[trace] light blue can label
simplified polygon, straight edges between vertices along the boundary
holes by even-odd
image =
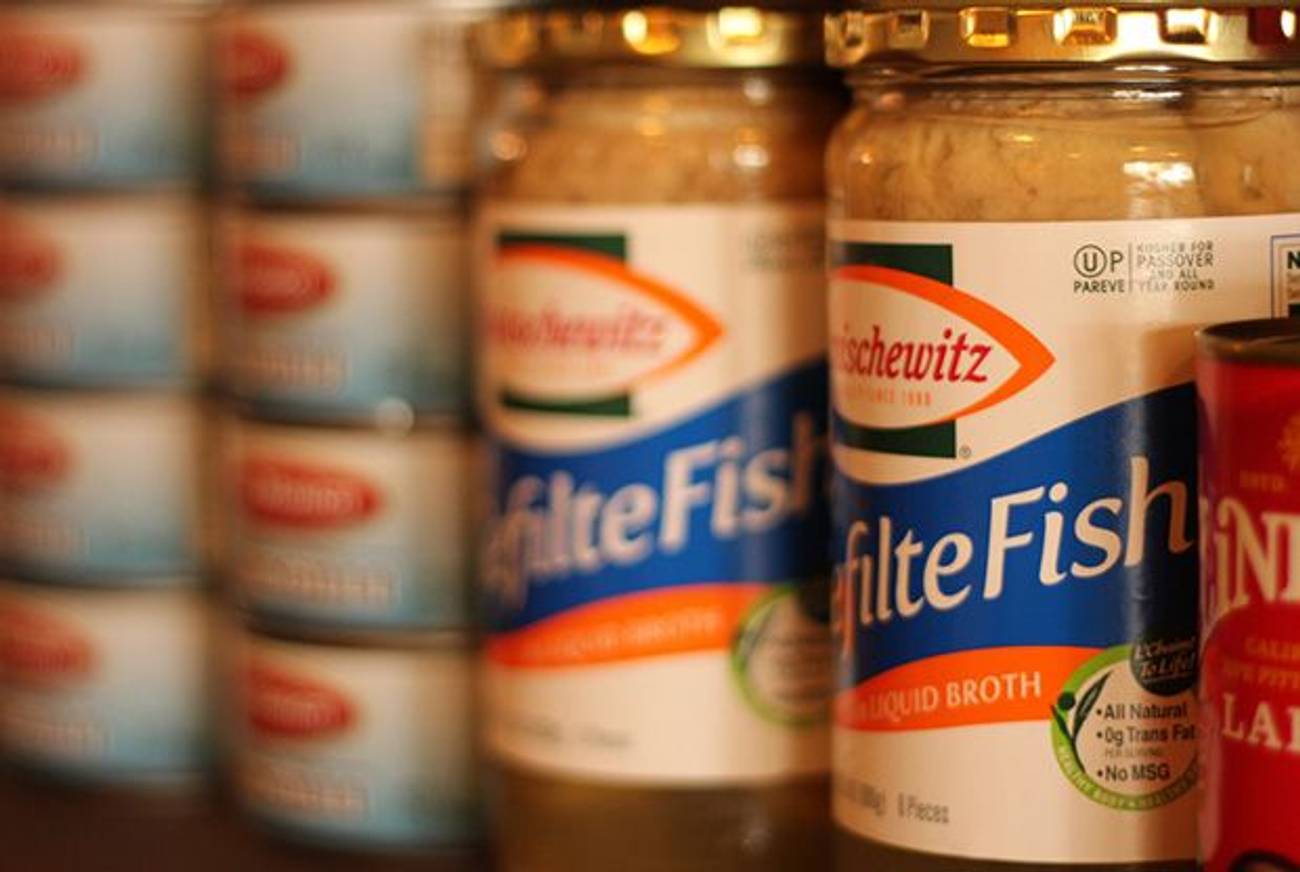
[[[61,582],[145,584],[138,580],[194,571],[199,564],[198,530],[199,410],[189,399],[164,395],[53,393],[7,391],[0,398],[0,540],[5,568],[20,576]]]
[[[418,413],[461,413],[468,407],[467,342],[468,283],[465,218],[456,209],[427,213],[350,213],[243,212],[228,225],[223,306],[228,353],[224,367],[229,386],[243,399],[280,417],[306,418],[357,417],[394,403]]]
[[[231,486],[227,501],[231,515],[229,551],[234,579],[245,604],[257,613],[282,623],[348,628],[462,628],[469,623],[467,595],[471,442],[462,430],[450,428],[397,436],[368,431],[310,429],[246,423],[239,426],[231,442],[225,479]]]
[[[182,198],[148,197],[140,198],[20,198],[0,202],[0,370],[8,381],[50,387],[106,387],[181,384],[196,377],[204,338],[199,309],[204,261],[202,214],[196,206]]]
[[[206,701],[207,618],[201,594],[184,591],[125,590],[93,591],[31,587],[7,582],[0,585],[0,743],[8,757],[35,770],[71,780],[119,784],[169,784],[197,777],[208,760]]]
[[[0,104],[0,178],[12,185],[39,187],[111,188],[192,181],[202,169],[204,60],[204,40],[200,17],[192,11],[91,4],[77,7],[28,5],[0,14]]]
[[[227,122],[223,135],[224,159],[240,182],[256,193],[268,196],[363,196],[405,194],[458,188],[467,183],[471,158],[469,123],[473,90],[465,21],[410,4],[363,4],[331,2],[256,6],[233,15],[220,35]]]
[[[241,651],[234,709],[235,756],[238,788],[245,807],[258,819],[288,834],[319,843],[412,847],[465,844],[477,838],[479,826],[472,729],[473,651],[464,640],[441,647],[380,649],[324,646],[250,637]]]

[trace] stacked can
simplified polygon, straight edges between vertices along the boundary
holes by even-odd
[[[470,847],[478,840],[479,820],[473,745],[474,657],[468,593],[472,534],[469,506],[475,442],[467,411],[466,326],[468,295],[465,193],[475,162],[470,117],[478,85],[468,58],[468,27],[484,12],[398,0],[275,0],[230,6],[217,30],[221,85],[218,137],[225,195],[218,237],[219,372],[229,404],[223,431],[222,575],[238,615],[231,645],[228,736],[231,786],[248,816],[276,834],[306,844],[417,853]]]
[[[203,200],[206,2],[81,1],[0,5],[0,398],[0,745],[7,760],[23,770],[59,781],[174,800],[178,793],[196,795],[207,763],[207,608],[203,591],[204,541],[200,512],[200,388],[204,369],[203,282],[207,238]]]

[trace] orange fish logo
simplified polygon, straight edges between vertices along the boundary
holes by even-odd
[[[336,280],[328,264],[309,253],[262,243],[248,242],[240,247],[235,268],[237,278],[235,291],[240,307],[250,315],[257,316],[294,314],[316,307],[329,299],[336,291]]]
[[[626,264],[619,237],[532,237],[505,234],[498,249],[494,289],[483,316],[484,341],[506,375],[503,405],[557,413],[630,416],[637,391],[656,381],[670,377],[701,357],[723,337],[725,331],[718,318],[683,292]]]
[[[277,88],[290,75],[291,63],[288,51],[271,36],[251,30],[237,30],[227,36],[222,49],[223,79],[227,92],[235,99],[250,99]]]
[[[276,738],[309,739],[333,736],[346,731],[357,720],[356,708],[346,695],[318,680],[263,662],[254,662],[248,665],[245,677],[246,715],[249,726],[257,733]]]
[[[353,472],[290,460],[266,458],[250,458],[243,463],[240,485],[243,503],[248,514],[259,522],[301,529],[326,529],[346,526],[368,520],[380,512],[383,506],[383,495],[375,485]]]
[[[57,244],[38,230],[12,217],[0,213],[0,302],[22,302],[36,298],[52,288],[62,271],[62,258]]]
[[[78,678],[90,672],[94,663],[94,651],[90,642],[77,627],[54,615],[16,603],[7,603],[0,607],[0,665],[11,679],[27,685],[46,685]]]
[[[973,295],[938,280],[897,269],[873,265],[851,265],[837,269],[832,282],[830,357],[834,406],[841,421],[841,440],[850,447],[924,456],[955,457],[955,422],[1008,401],[1039,380],[1055,363],[1054,355],[1035,335],[1006,313]]]
[[[16,493],[28,493],[57,484],[64,479],[72,467],[72,453],[56,430],[39,418],[10,408],[0,408],[0,488]]]
[[[85,55],[80,45],[62,36],[27,30],[10,22],[0,21],[0,102],[20,102],[38,100],[57,95],[77,85],[85,75],[88,65]]]

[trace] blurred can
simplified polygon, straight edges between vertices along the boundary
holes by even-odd
[[[140,387],[191,383],[199,379],[206,342],[203,307],[207,249],[203,211],[196,202],[181,196],[150,195],[134,197],[25,197],[0,200],[0,372],[8,382],[57,387]]]
[[[467,588],[471,538],[472,436],[459,426],[433,426],[417,430],[302,427],[242,421],[233,424],[227,439],[226,485],[227,539],[225,545],[226,570],[243,605],[257,615],[289,625],[326,628],[463,628],[470,623]]]
[[[200,406],[182,395],[137,393],[36,392],[7,389],[0,392],[0,556],[6,569],[17,576],[60,582],[123,585],[159,583],[171,575],[196,572],[200,564]]]
[[[116,189],[141,186],[192,185],[204,168],[206,53],[203,4],[55,3],[10,4],[0,14],[0,184],[33,188]]]
[[[197,591],[178,589],[93,590],[29,585],[4,580],[0,584],[0,747],[15,764],[36,773],[78,783],[166,788],[196,787],[209,759],[208,722],[209,671],[206,664],[208,616],[204,595]]]
[[[406,408],[418,414],[463,412],[468,406],[467,339],[469,290],[465,211],[456,203],[433,209],[346,210],[246,209],[230,214],[224,235],[222,312],[225,382],[233,393],[260,410],[305,420],[365,414],[383,408]]]
[[[1206,872],[1245,872],[1300,869],[1300,831],[1295,822],[1300,805],[1300,318],[1230,323],[1205,330],[1199,335],[1197,381],[1200,421],[1202,675],[1201,680],[1201,861]]]
[[[247,813],[283,836],[315,844],[394,849],[466,848],[476,842],[480,826],[474,753],[474,649],[468,637],[460,634],[415,638],[385,647],[289,640],[251,631],[243,638],[231,701],[235,789]]]
[[[469,183],[474,162],[472,124],[478,88],[469,52],[469,28],[485,13],[451,4],[411,2],[248,2],[225,15],[218,35],[223,101],[220,122],[223,161],[229,181],[258,196],[296,198],[399,196],[464,188]]]

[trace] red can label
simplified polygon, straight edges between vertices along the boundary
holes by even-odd
[[[1201,605],[1203,656],[1201,687],[1201,756],[1203,796],[1200,826],[1201,854],[1206,872],[1298,872],[1300,868],[1300,829],[1295,816],[1300,804],[1300,368],[1203,357],[1198,364],[1201,453]]]

